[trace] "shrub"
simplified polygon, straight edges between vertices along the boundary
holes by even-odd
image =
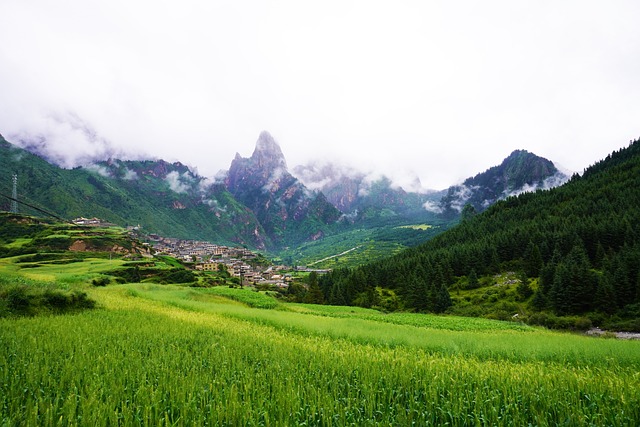
[[[39,314],[53,313],[58,314],[78,310],[95,308],[95,301],[89,298],[85,292],[75,291],[69,293],[59,289],[32,287],[22,284],[11,285],[0,288],[0,317],[17,316],[31,316]]]
[[[92,281],[92,285],[94,286],[103,287],[109,284],[110,282],[110,278],[108,277],[97,277],[99,278],[94,278]]]

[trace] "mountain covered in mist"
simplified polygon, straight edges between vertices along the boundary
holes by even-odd
[[[435,212],[451,217],[459,215],[465,205],[470,204],[477,213],[484,210],[499,200],[526,192],[534,191],[538,189],[549,189],[561,185],[570,178],[558,169],[550,160],[538,156],[525,150],[515,150],[500,164],[465,180],[462,184],[449,187],[438,204],[430,204],[426,207]]]
[[[547,189],[560,185],[568,180],[568,176],[559,170],[551,161],[524,150],[515,150],[500,164],[466,179],[462,184],[454,185],[442,191],[428,190],[417,192],[406,191],[384,176],[372,176],[351,169],[330,164],[320,164],[314,163],[294,168],[295,172],[308,187],[321,190],[330,202],[344,213],[356,218],[360,218],[384,212],[388,214],[409,216],[426,215],[426,211],[444,216],[451,219],[459,216],[464,206],[469,203],[478,213],[495,202],[513,195],[538,189]],[[419,182],[412,187],[421,188]]]
[[[520,320],[551,327],[582,329],[593,325],[615,330],[640,331],[640,224],[637,220],[640,215],[640,140],[635,140],[627,147],[612,153],[603,160],[586,169],[582,176],[576,174],[565,184],[548,191],[529,192],[497,202],[478,215],[466,217],[455,227],[420,245],[391,257],[352,269],[341,269],[323,277],[321,283],[326,301],[331,304],[364,305],[381,304],[375,298],[380,287],[395,292],[404,308],[417,311],[432,311],[471,316],[483,316],[508,320],[517,312]],[[510,182],[502,178],[512,164],[521,164],[541,184],[553,170],[549,163],[537,161],[525,152],[514,152],[506,163],[474,177],[468,184],[479,185],[500,179],[501,187],[511,191],[512,187],[530,180],[525,176],[514,176]],[[510,275],[514,276],[510,284],[499,278]]]
[[[15,173],[18,177],[18,199],[25,204],[20,205],[20,212],[39,215],[44,213],[31,209],[30,205],[66,219],[94,216],[119,225],[142,225],[145,231],[180,238],[198,238],[225,243],[242,244],[262,249],[271,243],[252,211],[241,204],[220,184],[213,184],[191,172],[189,168],[179,163],[169,163],[162,161],[127,161],[113,160],[97,163],[90,166],[64,169],[49,163],[40,157],[7,142],[4,138],[0,137],[0,194],[11,195],[11,176]],[[8,210],[11,202],[6,198],[0,198],[0,209]]]
[[[261,132],[251,157],[243,158],[238,153],[232,162],[224,182],[226,189],[240,202],[252,210],[269,236],[275,243],[283,245],[309,240],[316,240],[322,237],[341,216],[340,211],[327,200],[323,193],[310,191],[296,178],[289,173],[285,158],[279,146],[268,132]]]
[[[322,191],[328,200],[342,212],[354,220],[369,218],[382,215],[401,215],[405,216],[426,215],[424,204],[428,201],[439,200],[440,195],[434,191],[415,192],[407,191],[395,184],[386,176],[366,174],[350,168],[329,163],[310,163],[306,165],[294,167],[294,172],[308,187]],[[414,187],[422,187],[418,181]]]
[[[408,192],[383,176],[375,177],[329,164],[298,167],[290,174],[283,151],[270,134],[264,131],[258,138],[253,154],[247,158],[236,155],[227,171],[215,180],[204,178],[184,164],[153,160],[140,161],[111,159],[71,169],[65,169],[48,162],[38,155],[17,147],[0,137],[0,193],[11,195],[11,174],[18,173],[18,198],[67,219],[82,216],[96,216],[119,225],[140,225],[148,232],[170,236],[244,245],[253,248],[277,251],[286,247],[319,240],[326,236],[364,228],[384,229],[384,236],[411,234],[407,239],[400,237],[399,244],[413,244],[421,238],[418,230],[398,229],[399,225],[432,223],[437,219],[455,222],[464,203],[471,203],[479,210],[511,192],[520,192],[539,186],[559,182],[551,179],[559,173],[552,163],[526,152],[516,151],[500,165],[465,181],[462,187],[473,189],[473,197],[451,188],[446,192]],[[0,198],[0,209],[9,209],[9,200]]]

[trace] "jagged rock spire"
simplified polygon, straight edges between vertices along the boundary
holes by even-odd
[[[251,157],[252,161],[256,163],[258,167],[263,167],[267,166],[273,168],[282,168],[287,169],[287,164],[283,152],[278,144],[268,131],[263,131],[259,136],[258,140],[257,140],[255,149]]]

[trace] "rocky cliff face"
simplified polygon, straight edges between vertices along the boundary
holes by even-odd
[[[225,181],[225,187],[240,202],[252,210],[271,239],[277,244],[308,240],[333,224],[340,216],[340,212],[326,200],[323,194],[311,191],[289,173],[284,156],[278,144],[268,132],[262,132],[257,141],[255,149],[251,157],[245,159],[238,154],[232,162]]]

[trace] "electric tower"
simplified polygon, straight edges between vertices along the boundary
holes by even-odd
[[[15,214],[19,213],[18,212],[17,193],[17,174],[13,174],[12,179],[13,186],[12,187],[11,212]]]

